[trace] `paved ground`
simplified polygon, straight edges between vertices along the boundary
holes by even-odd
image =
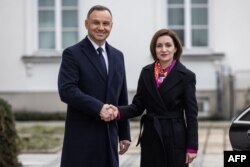
[[[223,150],[231,150],[230,143],[229,144],[228,134],[229,122],[199,122],[199,150],[198,155],[196,159],[190,166],[191,167],[223,167]],[[20,161],[23,163],[24,167],[60,167],[60,159],[61,153],[60,151],[54,154],[21,154],[19,157]],[[120,167],[139,167],[140,159],[140,148],[135,146],[137,141],[138,133],[138,123],[133,123],[131,133],[132,137],[132,141],[131,146],[128,152],[124,155],[120,156]]]

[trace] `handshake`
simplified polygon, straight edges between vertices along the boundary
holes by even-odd
[[[117,118],[119,112],[117,107],[114,106],[109,104],[104,104],[101,110],[99,116],[100,114],[101,119],[107,122],[111,121]]]

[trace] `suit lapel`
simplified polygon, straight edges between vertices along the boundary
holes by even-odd
[[[100,66],[100,60],[98,59],[98,55],[95,49],[87,37],[86,36],[84,40],[83,38],[82,45],[82,50],[84,54],[89,60],[94,67],[96,69],[103,80],[106,81],[107,77],[103,71],[102,70]]]
[[[115,64],[116,66],[115,59],[115,54],[113,53],[111,48],[107,42],[106,44],[106,49],[109,63],[108,74],[108,87],[109,87],[112,81],[113,76],[115,71]]]

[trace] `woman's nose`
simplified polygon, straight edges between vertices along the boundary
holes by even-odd
[[[161,50],[164,51],[168,50],[167,49],[164,45]]]

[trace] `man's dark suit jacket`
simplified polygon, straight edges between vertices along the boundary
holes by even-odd
[[[127,90],[125,73],[124,58],[122,52],[114,48],[107,43],[106,44],[106,48],[109,64],[108,77],[101,69],[97,53],[93,46],[86,36],[82,41],[64,50],[60,69],[59,73],[58,84],[59,93],[61,100],[67,104],[67,115],[65,127],[65,133],[62,154],[61,167],[118,167],[118,140],[130,140],[129,123],[127,120],[123,121],[114,121],[107,123],[100,119],[99,113],[104,103],[116,105],[127,105]]]

